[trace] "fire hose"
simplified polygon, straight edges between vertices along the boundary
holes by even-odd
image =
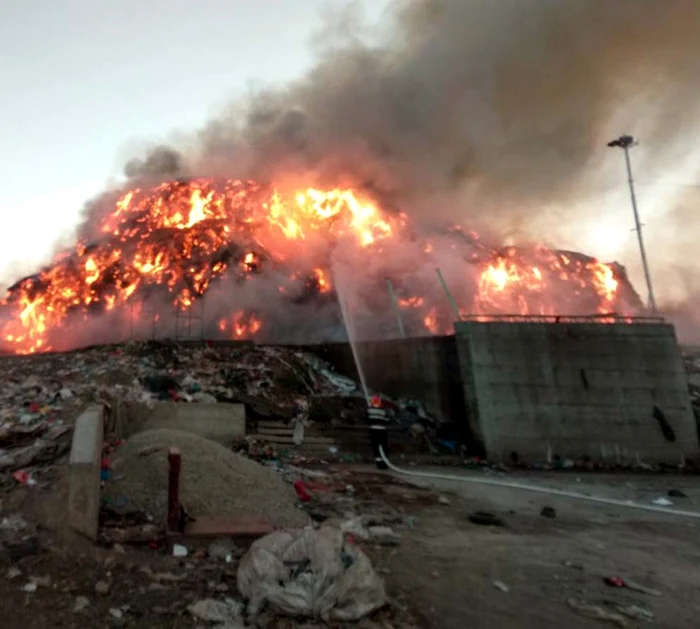
[[[696,512],[638,504],[633,502],[586,495],[567,491],[527,485],[514,482],[454,475],[406,470],[398,467],[389,460],[382,444],[377,442],[379,435],[377,435],[378,430],[387,430],[382,427],[372,426],[370,430],[373,441],[384,464],[389,469],[398,474],[426,479],[443,480],[521,490],[566,498],[586,501],[611,506],[635,509],[673,516],[700,519],[700,513]]]

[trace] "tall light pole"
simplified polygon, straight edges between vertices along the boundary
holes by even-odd
[[[624,135],[608,143],[607,147],[616,148],[622,148],[624,152],[626,166],[632,206],[634,215],[635,229],[637,233],[639,246],[648,293],[648,306],[654,315],[658,312],[652,284],[651,276],[642,233],[642,225],[640,221],[638,210],[629,150],[638,144],[634,137],[628,135]]]

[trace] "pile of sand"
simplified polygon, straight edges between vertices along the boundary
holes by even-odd
[[[178,447],[182,454],[182,467],[180,485],[181,502],[192,516],[228,516],[245,515],[261,517],[277,527],[300,527],[308,523],[308,516],[298,508],[294,489],[283,481],[276,472],[241,456],[210,440],[180,431],[160,429],[137,433],[125,444],[117,448],[112,457],[113,474],[118,480],[108,480],[104,492],[105,498],[111,503],[130,510],[142,510],[163,521],[167,511],[167,450],[171,447]]]

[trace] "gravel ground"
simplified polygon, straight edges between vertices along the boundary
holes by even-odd
[[[277,527],[298,527],[309,523],[306,514],[298,508],[294,489],[283,481],[277,473],[237,454],[212,441],[184,432],[162,429],[147,431],[134,435],[128,442],[116,450],[111,461],[115,480],[107,481],[104,496],[114,504],[132,509],[146,511],[160,521],[165,518],[167,499],[167,451],[169,447],[178,447],[182,454],[181,499],[186,509],[194,516],[223,516],[246,515],[262,517]]]

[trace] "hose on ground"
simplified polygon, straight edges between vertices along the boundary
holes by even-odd
[[[402,469],[391,463],[385,453],[383,448],[380,444],[378,447],[380,456],[389,469],[401,475],[410,476],[427,479],[444,480],[492,486],[520,490],[586,501],[605,505],[635,509],[673,516],[700,519],[700,512],[696,512],[639,504],[629,501],[625,501],[586,495],[573,492],[534,486],[525,485],[520,483],[490,479],[425,472],[420,472]]]

